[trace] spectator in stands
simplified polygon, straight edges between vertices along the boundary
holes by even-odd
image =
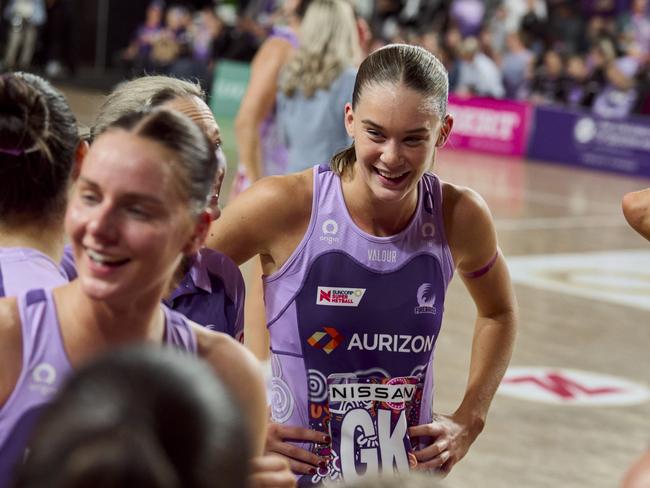
[[[608,38],[602,38],[592,51],[595,66],[603,71],[605,78],[605,83],[603,88],[596,97],[592,105],[593,112],[604,117],[621,118],[630,114],[636,102],[637,94],[635,77],[640,66],[641,52],[635,44],[629,44],[625,53],[618,55],[614,42]]]
[[[650,8],[647,0],[631,0],[630,9],[622,12],[618,17],[618,30],[628,36],[642,51],[646,55],[650,53]]]
[[[173,5],[167,9],[165,16],[165,25],[153,42],[151,53],[151,59],[155,71],[159,73],[168,73],[173,63],[177,60],[188,55],[191,51],[191,47],[189,31],[191,23],[191,15],[189,11],[186,7],[179,5]]]
[[[505,94],[505,90],[502,82],[500,70],[494,62],[486,55],[480,51],[478,42],[475,37],[469,37],[463,40],[460,48],[461,60],[459,68],[458,83],[456,89],[459,94],[490,97],[495,98],[502,98]]]
[[[26,463],[22,466],[15,488],[65,488],[85,486],[118,487],[197,488],[217,486],[245,488],[251,457],[251,449],[247,440],[247,427],[230,393],[207,365],[194,357],[174,350],[140,346],[133,346],[103,356],[75,372],[46,410],[37,428]]]
[[[354,12],[347,0],[313,0],[308,8],[300,28],[301,45],[280,73],[279,90],[276,103],[278,125],[288,150],[288,173],[298,172],[322,162],[328,162],[335,153],[352,144],[344,125],[344,105],[351,102],[357,67],[361,60],[361,50]]]
[[[162,21],[164,5],[161,0],[154,0],[149,5],[147,9],[144,24],[137,29],[135,36],[133,40],[123,53],[122,58],[128,63],[136,74],[152,71],[153,67],[151,56],[154,43],[162,33]]]
[[[582,55],[572,55],[567,59],[566,66],[566,89],[564,102],[571,108],[590,108],[595,97],[600,88],[599,83],[591,83],[589,75],[589,71]]]
[[[523,99],[525,95],[527,77],[531,70],[535,58],[533,53],[524,45],[520,32],[510,32],[506,38],[506,51],[502,58],[501,67],[506,98],[517,99]]]
[[[536,69],[530,84],[530,97],[533,102],[539,104],[548,104],[563,103],[566,98],[566,93],[567,81],[564,72],[564,63],[560,54],[552,50],[544,52],[542,65]]]
[[[548,31],[549,41],[549,47],[571,55],[581,53],[586,50],[585,41],[585,24],[578,12],[577,7],[574,3],[567,0],[561,0],[555,4],[551,10],[552,14],[549,19]]]
[[[453,0],[450,7],[450,18],[460,30],[461,34],[464,38],[471,36],[478,36],[480,30],[483,23],[485,12],[485,6],[483,0]]]

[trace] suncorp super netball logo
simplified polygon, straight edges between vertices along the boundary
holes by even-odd
[[[417,289],[417,299],[418,305],[415,309],[415,314],[436,314],[436,309],[435,305],[436,298],[433,284],[429,283],[424,283]]]
[[[332,306],[341,306],[356,307],[358,306],[366,291],[366,289],[318,286],[317,291],[317,305]]]

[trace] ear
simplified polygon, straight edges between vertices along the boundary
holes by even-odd
[[[73,181],[77,180],[80,174],[83,161],[89,150],[89,144],[85,139],[79,142],[75,151],[75,159],[72,171],[72,175]]]
[[[195,225],[194,232],[182,250],[182,253],[187,256],[190,256],[196,253],[203,245],[209,231],[211,220],[212,222],[211,212],[205,208],[197,218]]]
[[[344,110],[344,120],[346,131],[350,138],[354,138],[354,114],[353,109],[350,103],[346,103]]]
[[[448,114],[444,117],[439,133],[438,138],[436,142],[436,147],[442,147],[447,141],[451,132],[453,125],[454,120],[452,115]]]

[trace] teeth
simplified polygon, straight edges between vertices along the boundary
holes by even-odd
[[[388,179],[397,179],[401,177],[408,172],[406,171],[405,171],[401,173],[393,173],[387,172],[377,168],[378,173],[383,177],[384,177]]]
[[[100,253],[91,249],[86,249],[87,253],[90,258],[94,261],[101,264],[111,264],[123,261],[122,259],[113,258]]]

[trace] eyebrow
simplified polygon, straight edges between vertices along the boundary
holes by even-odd
[[[409,129],[405,131],[407,134],[418,133],[429,132],[429,129],[425,127],[418,127],[420,128]],[[382,130],[384,130],[384,128],[380,125],[368,119],[363,119],[361,122],[364,124],[369,125],[375,128]]]
[[[142,202],[158,205],[163,205],[163,200],[157,197],[135,192],[128,192],[120,195],[120,200],[133,200],[144,201]],[[79,180],[87,185],[93,189],[99,190],[100,186],[93,181],[83,176],[79,176]]]

